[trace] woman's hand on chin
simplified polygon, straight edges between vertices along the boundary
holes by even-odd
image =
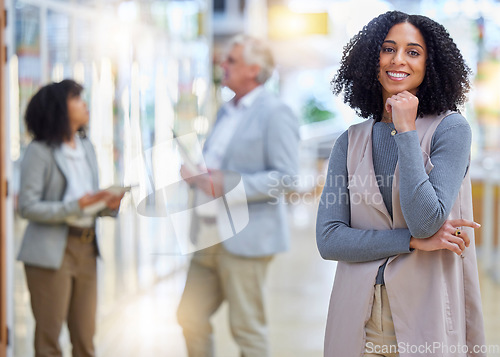
[[[416,130],[415,122],[417,115],[419,101],[416,96],[407,91],[402,92],[392,96],[387,99],[385,105],[385,109],[388,113],[392,113],[392,120],[397,131],[399,133]]]

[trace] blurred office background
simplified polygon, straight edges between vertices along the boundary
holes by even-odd
[[[278,66],[267,86],[284,98],[301,120],[300,173],[303,180],[288,204],[293,238],[291,251],[276,257],[270,271],[268,306],[273,356],[322,356],[323,333],[335,263],[322,261],[316,251],[314,234],[315,212],[327,158],[337,136],[358,119],[342,100],[332,95],[329,83],[338,67],[344,44],[374,16],[393,9],[426,15],[443,24],[453,37],[473,72],[473,88],[463,112],[473,129],[472,176],[476,219],[483,225],[477,237],[488,344],[499,347],[491,356],[500,356],[500,261],[499,257],[500,187],[500,0],[350,0],[5,0],[7,11],[6,43],[7,49],[5,114],[7,122],[2,138],[6,145],[5,163],[9,185],[7,224],[7,324],[10,329],[9,356],[23,357],[33,355],[33,320],[22,266],[15,258],[26,222],[15,214],[20,159],[29,140],[22,120],[26,104],[41,85],[71,77],[83,84],[90,111],[89,133],[97,151],[102,187],[134,183],[134,163],[139,156],[150,176],[160,181],[171,182],[179,179],[177,169],[165,170],[166,166],[178,168],[177,157],[156,154],[150,149],[172,139],[174,130],[180,135],[192,133],[202,143],[213,122],[216,109],[233,94],[220,86],[221,71],[218,65],[227,39],[240,32],[266,38],[271,42]],[[185,356],[182,334],[175,321],[175,309],[182,290],[189,256],[182,254],[170,218],[145,217],[137,213],[132,195],[125,196],[118,220],[102,219],[99,226],[103,258],[99,264],[99,298],[97,348],[101,356]],[[217,356],[236,356],[237,352],[229,337],[224,307],[215,317]],[[61,337],[64,346],[69,347],[68,336],[65,330]]]

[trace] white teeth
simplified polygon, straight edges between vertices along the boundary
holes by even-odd
[[[410,75],[405,73],[388,72],[387,72],[389,76],[399,78],[404,78]]]

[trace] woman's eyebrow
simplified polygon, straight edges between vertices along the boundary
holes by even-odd
[[[424,49],[423,46],[417,43],[409,43],[406,45],[411,46],[417,46],[422,48],[423,49]]]
[[[423,46],[417,43],[416,43],[411,42],[406,45],[408,46],[417,46],[422,48],[423,49],[424,49]],[[390,43],[395,45],[396,43],[395,41],[391,40],[384,40],[383,44],[384,43]]]

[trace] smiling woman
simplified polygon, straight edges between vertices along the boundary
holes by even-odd
[[[465,102],[467,93],[470,87],[468,77],[471,72],[468,66],[464,62],[462,55],[444,27],[424,16],[410,15],[395,11],[379,17],[365,26],[358,34],[354,36],[344,49],[344,53],[340,69],[335,77],[331,82],[334,94],[344,93],[344,101],[350,105],[362,118],[371,118],[378,121],[382,119],[384,103],[381,99],[384,84],[379,80],[387,51],[391,53],[396,50],[396,44],[390,42],[395,31],[390,31],[393,26],[398,24],[403,26],[412,25],[414,31],[408,26],[406,32],[414,38],[410,41],[397,44],[408,48],[404,51],[405,57],[395,56],[395,60],[406,60],[410,63],[414,63],[412,55],[421,54],[417,57],[425,57],[425,73],[416,95],[420,103],[418,109],[418,114],[430,114],[443,112],[448,109],[455,110]],[[393,67],[388,67],[393,71],[403,70]],[[368,91],[373,95],[366,95]]]
[[[363,117],[370,120],[351,126],[336,142],[331,154],[328,172],[317,215],[317,245],[323,258],[338,261],[328,317],[325,344],[325,356],[410,356],[407,345],[425,352],[411,356],[447,355],[436,351],[430,353],[423,347],[437,343],[445,347],[464,346],[471,351],[474,346],[484,345],[484,336],[473,229],[480,227],[473,221],[469,166],[471,131],[466,119],[455,110],[464,103],[469,86],[468,78],[469,70],[455,44],[443,27],[427,17],[393,11],[376,17],[356,35],[345,48],[341,66],[332,83],[334,94],[344,93],[344,100]],[[466,357],[466,353],[453,355]]]

